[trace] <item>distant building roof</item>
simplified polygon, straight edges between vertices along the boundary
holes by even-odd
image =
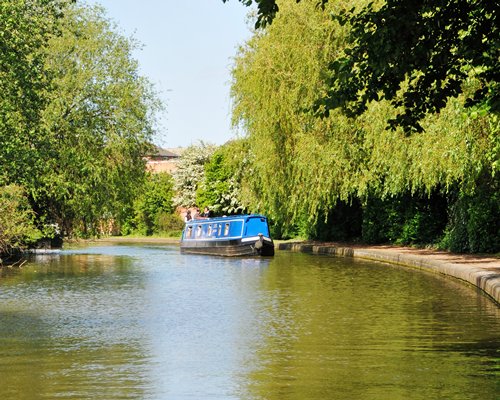
[[[182,148],[166,149],[153,145],[153,149],[150,154],[146,157],[148,170],[154,173],[165,172],[173,173],[177,168],[177,161],[179,160],[184,149]]]
[[[179,155],[177,156],[182,156],[182,155],[186,148],[184,147],[176,147],[174,148],[166,148],[165,150],[169,151],[170,152]]]
[[[161,148],[157,146],[153,146],[153,150],[149,156],[150,157],[174,158],[179,158],[181,154],[172,151],[168,149]]]

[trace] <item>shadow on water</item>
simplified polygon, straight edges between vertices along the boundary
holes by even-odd
[[[101,245],[66,250],[57,255],[35,258],[21,270],[5,273],[0,279],[0,398],[30,399],[39,398],[97,398],[171,399],[196,398],[281,400],[286,399],[493,399],[498,392],[498,358],[500,322],[499,309],[485,297],[464,285],[438,276],[377,263],[360,262],[354,259],[281,252],[273,258],[227,258],[181,255],[177,246],[138,245]]]

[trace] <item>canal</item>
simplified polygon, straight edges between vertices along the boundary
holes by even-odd
[[[37,256],[19,270],[4,268],[0,272],[0,399],[240,399],[244,400],[329,399],[385,400],[412,399],[496,399],[500,390],[500,310],[494,303],[471,287],[440,276],[393,266],[350,259],[279,251],[270,259],[232,259],[203,256],[181,255],[176,245],[128,244],[100,245],[65,250],[58,254]]]

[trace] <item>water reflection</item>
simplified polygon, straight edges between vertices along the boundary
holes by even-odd
[[[147,361],[148,357],[143,341],[144,334],[137,318],[130,314],[138,309],[137,294],[141,287],[141,275],[135,272],[131,258],[94,254],[63,255],[37,257],[36,262],[28,264],[16,274],[10,272],[2,277],[0,289],[0,372],[2,379],[0,399],[66,398],[71,399],[94,398],[144,398],[148,384]]]
[[[365,263],[349,259],[279,252],[271,259],[231,259],[212,257],[180,255],[177,246],[141,245],[107,245],[69,250],[57,255],[38,257],[19,271],[3,271],[0,280],[0,398],[31,399],[37,398],[232,399],[423,399],[436,398],[459,399],[493,399],[498,392],[498,359],[500,317],[498,307],[469,287],[437,276],[375,263]]]
[[[437,277],[395,267],[388,270],[387,266],[346,259],[311,259],[307,255],[284,254],[276,260],[272,276],[261,283],[266,295],[263,300],[267,336],[260,345],[258,353],[259,367],[251,373],[248,390],[254,399],[319,399],[323,398],[386,399],[422,399],[437,398],[458,399],[493,398],[498,391],[498,371],[491,367],[499,362],[498,309],[485,298],[479,300],[483,308],[477,308],[475,292],[455,282],[451,282]],[[289,273],[283,276],[279,271],[286,267]]]

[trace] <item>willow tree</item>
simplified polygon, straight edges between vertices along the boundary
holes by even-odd
[[[463,0],[431,0],[416,2],[412,0],[388,0],[372,2],[350,2],[331,14],[336,19],[350,26],[346,50],[337,54],[328,67],[331,71],[328,94],[321,99],[327,111],[341,106],[348,115],[359,115],[367,110],[369,102],[383,98],[392,102],[399,110],[389,122],[392,127],[401,126],[408,132],[422,131],[421,120],[428,114],[437,113],[446,107],[448,99],[464,93],[461,104],[498,115],[500,110],[499,87],[499,14],[496,2]],[[280,0],[239,0],[247,6],[257,4],[256,28],[271,24],[283,9]],[[475,76],[477,84],[474,92],[464,90],[471,75]],[[316,6],[323,7],[331,0],[315,0]]]
[[[160,105],[150,83],[138,74],[138,64],[131,54],[137,45],[133,40],[121,35],[99,7],[84,7],[75,5],[67,11],[60,29],[60,35],[50,40],[47,47],[45,68],[53,78],[48,103],[41,116],[45,130],[51,133],[43,146],[45,167],[34,194],[36,203],[50,218],[63,225],[67,234],[75,230],[83,234],[94,234],[100,221],[104,219],[120,220],[130,207],[144,178],[145,168],[143,157],[152,135],[155,121],[154,116]]]
[[[386,100],[369,103],[365,112],[359,117],[349,119],[337,111],[330,112],[328,117],[310,111],[317,107],[317,100],[329,92],[331,78],[330,61],[343,52],[347,44],[348,26],[341,26],[330,18],[330,12],[338,12],[332,1],[327,4],[325,11],[317,7],[317,1],[300,1],[284,0],[279,2],[279,11],[272,25],[263,30],[259,30],[240,52],[234,68],[232,92],[235,103],[234,112],[235,122],[242,124],[248,133],[254,167],[254,172],[250,180],[254,196],[250,200],[281,223],[285,232],[293,224],[305,218],[312,224],[325,217],[339,200],[347,202],[356,197],[365,203],[370,196],[383,199],[406,194],[428,197],[436,191],[448,192],[458,190],[472,192],[485,167],[491,171],[491,139],[495,134],[486,117],[464,118],[463,98],[449,100],[439,115],[431,115],[421,121],[426,131],[409,137],[402,128],[387,130],[387,120],[395,118],[400,110],[396,109]],[[464,88],[466,94],[473,90],[477,83],[472,77],[466,82],[470,89]]]
[[[348,199],[353,192],[351,168],[362,169],[362,163],[357,161],[361,156],[355,144],[358,140],[349,121],[340,115],[326,119],[322,119],[307,111],[311,109],[318,95],[326,91],[325,81],[328,62],[343,45],[345,36],[344,29],[330,19],[312,2],[303,2],[297,5],[292,1],[282,1],[280,5],[280,11],[273,24],[263,31],[257,31],[254,37],[241,50],[234,67],[232,92],[235,106],[233,112],[235,123],[240,123],[248,133],[253,167],[252,176],[248,178],[252,185],[254,196],[247,201],[255,207],[266,212],[272,218],[282,223],[283,234],[287,233],[293,224],[305,216],[312,223],[339,198]]]

